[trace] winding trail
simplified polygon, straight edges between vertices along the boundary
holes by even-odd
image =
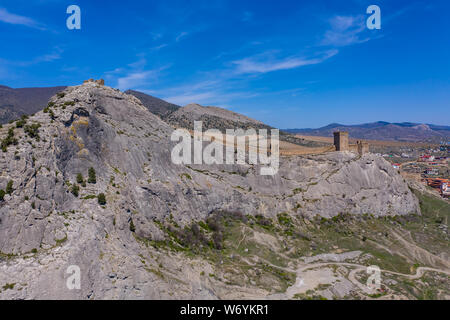
[[[335,265],[336,266],[343,266],[355,268],[349,273],[348,279],[355,285],[364,292],[368,294],[373,293],[368,287],[356,279],[356,273],[367,270],[368,266],[361,265],[352,263],[338,262],[324,262],[322,263],[315,263],[302,266],[296,270],[281,268],[287,271],[292,272],[297,274],[297,279],[296,284],[301,279],[300,275],[306,270],[329,266]],[[420,279],[426,271],[434,272],[443,273],[450,276],[450,270],[445,270],[427,267],[418,267],[415,274],[405,274],[387,270],[380,269],[381,273],[386,273],[395,275],[405,277],[411,280]]]

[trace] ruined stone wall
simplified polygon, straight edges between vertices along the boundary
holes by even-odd
[[[336,151],[349,151],[349,136],[348,132],[334,132],[334,144],[336,148]]]

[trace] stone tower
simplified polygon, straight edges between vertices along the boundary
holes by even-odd
[[[335,144],[336,151],[349,151],[349,133],[347,132],[337,131],[339,132],[334,132],[334,146]]]

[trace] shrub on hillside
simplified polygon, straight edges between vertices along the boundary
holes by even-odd
[[[6,194],[7,194],[11,195],[14,190],[13,187],[13,180],[9,180],[11,181],[8,181],[6,188]]]
[[[95,184],[97,182],[96,179],[96,173],[95,169],[91,167],[90,169],[89,167],[88,174],[88,183]]]
[[[104,193],[100,193],[98,196],[98,203],[101,205],[106,205],[106,198]]]
[[[76,184],[75,183],[72,187],[71,191],[74,196],[77,197],[79,196],[79,191],[80,189],[78,185]]]

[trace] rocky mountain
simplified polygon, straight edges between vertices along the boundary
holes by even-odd
[[[145,107],[147,107],[149,111],[163,118],[167,117],[172,113],[179,109],[181,107],[174,104],[169,103],[163,100],[144,93],[132,90],[127,90],[125,93],[132,95],[139,99]]]
[[[330,241],[324,236],[315,236],[311,228],[313,221],[333,219],[359,220],[363,217],[388,217],[420,214],[419,202],[402,177],[382,158],[369,154],[362,157],[344,151],[305,157],[296,156],[281,158],[279,173],[274,176],[261,176],[257,165],[174,165],[171,160],[171,151],[175,143],[170,140],[173,127],[154,114],[134,96],[89,81],[79,86],[66,88],[62,93],[52,97],[45,109],[26,119],[4,126],[0,130],[2,150],[0,158],[0,299],[74,299],[185,298],[206,299],[269,296],[292,285],[291,271],[281,272],[282,260],[289,256],[303,255],[310,250],[329,250]],[[69,290],[66,284],[68,266],[78,266],[81,271],[81,290]],[[239,268],[247,264],[253,270],[242,281],[232,282],[246,273]],[[360,227],[352,232],[354,239],[363,239]],[[265,274],[262,280],[253,280],[253,272]],[[304,247],[306,251],[294,253],[290,249]],[[441,258],[435,258],[433,265],[442,265]],[[294,227],[294,221],[302,221],[303,227]],[[188,106],[194,115],[199,106]],[[240,121],[252,121],[238,116]]]
[[[351,137],[360,139],[379,140],[390,140],[416,142],[421,141],[438,142],[450,139],[450,126],[441,126],[430,124],[408,123],[410,122],[400,123],[392,123],[380,121],[378,122],[356,125],[344,125],[335,123],[316,129],[286,129],[285,131],[293,134],[297,134],[319,136],[333,136],[333,131],[348,131]]]
[[[29,115],[41,110],[46,106],[50,98],[57,93],[65,89],[63,86],[56,87],[34,88],[25,88],[15,89],[5,86],[0,86],[0,125],[19,118],[23,115]]]

